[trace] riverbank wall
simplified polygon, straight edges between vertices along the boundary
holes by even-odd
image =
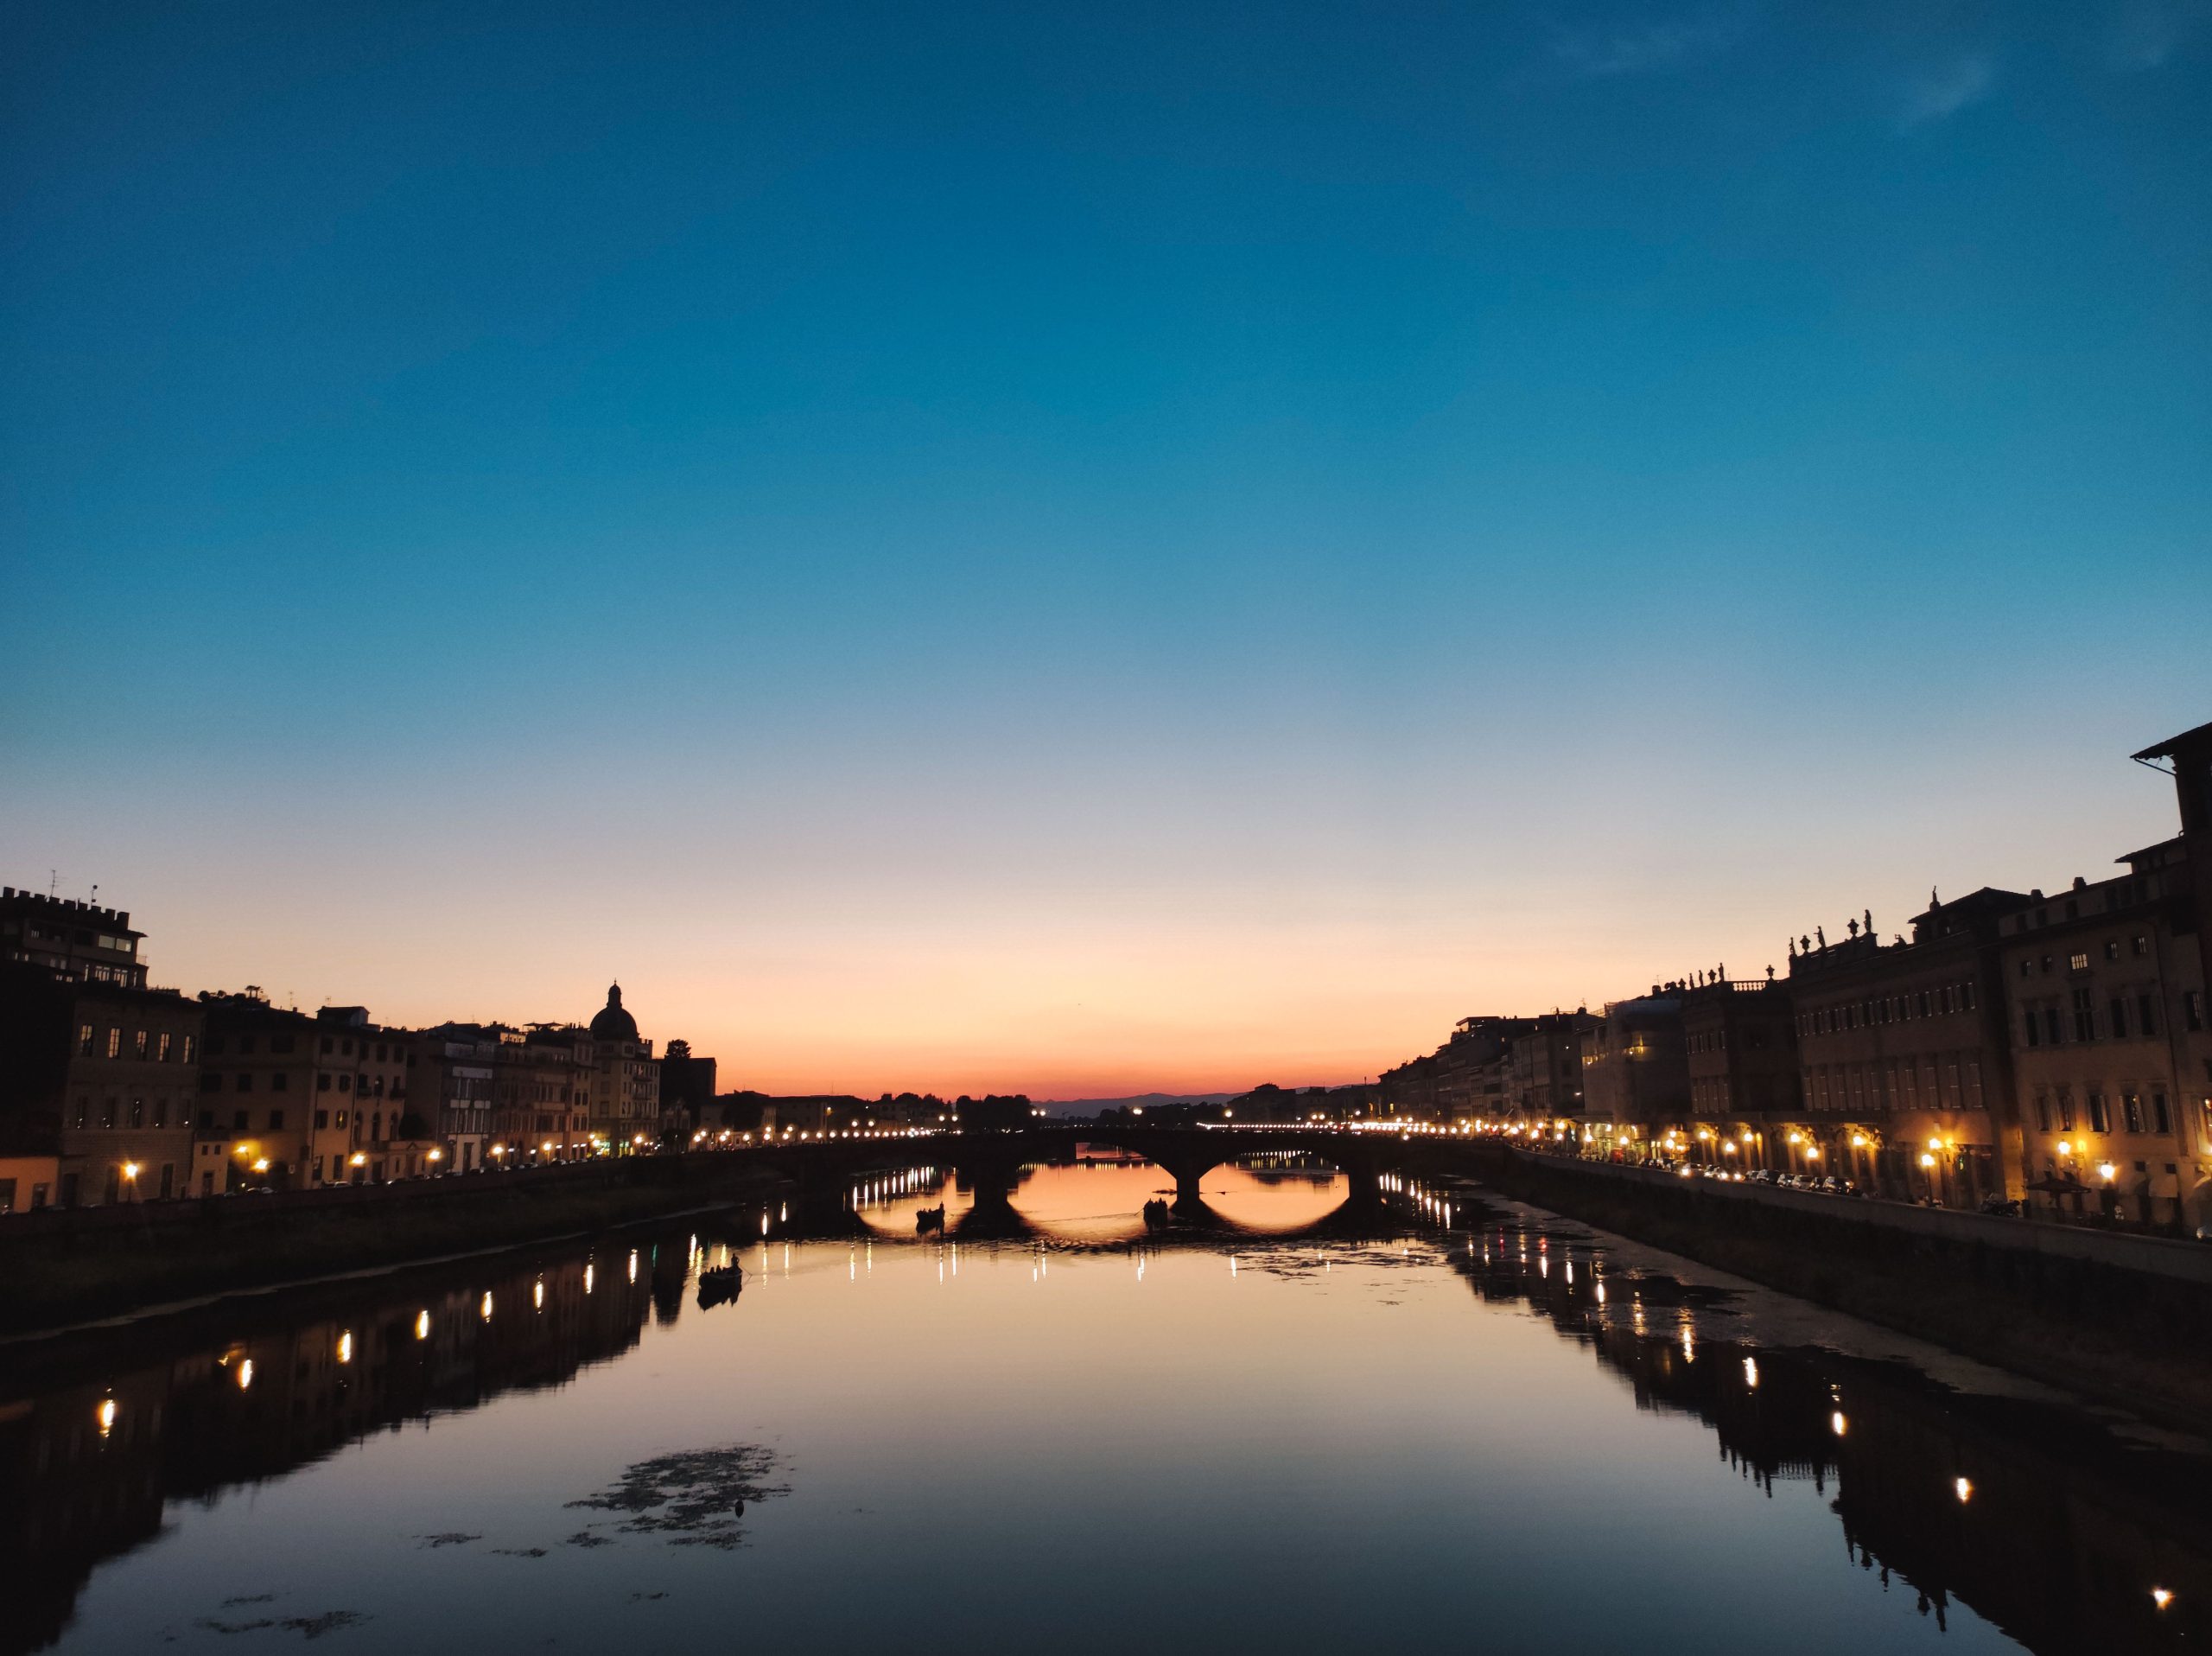
[[[243,1195],[37,1213],[0,1219],[0,1334],[57,1328],[198,1296],[263,1287],[540,1240],[761,1196],[779,1184],[776,1174],[734,1156],[645,1156],[501,1174],[266,1195]]]
[[[2212,1414],[2212,1245],[2149,1238],[2120,1237],[2030,1221],[1897,1207],[1786,1192],[1760,1192],[1651,1170],[1534,1156],[1498,1146],[1479,1159],[1478,1178],[1501,1194],[1652,1245],[1991,1363],[2187,1430],[2202,1430]]]

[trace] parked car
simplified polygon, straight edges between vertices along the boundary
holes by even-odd
[[[1979,1210],[1985,1215],[2005,1217],[2023,1217],[2024,1203],[2020,1200],[1993,1197],[1983,1201]]]

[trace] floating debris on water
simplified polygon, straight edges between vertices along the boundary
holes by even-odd
[[[790,1493],[788,1487],[765,1482],[775,1464],[774,1453],[760,1446],[734,1445],[670,1454],[631,1466],[610,1488],[566,1505],[626,1514],[614,1527],[622,1532],[665,1535],[671,1545],[734,1548],[743,1539],[740,1519],[747,1502]],[[604,1538],[571,1537],[571,1545],[604,1545]]]
[[[323,1635],[367,1620],[362,1613],[347,1610],[332,1610],[315,1616],[295,1616],[278,1619],[264,1617],[250,1621],[232,1622],[213,1618],[201,1618],[196,1625],[219,1634],[231,1634],[268,1630],[298,1631],[307,1640],[313,1640]],[[274,1594],[263,1595],[263,1599],[274,1598]]]
[[[417,1538],[425,1547],[434,1549],[467,1544],[483,1538],[480,1533],[447,1532],[423,1535]]]

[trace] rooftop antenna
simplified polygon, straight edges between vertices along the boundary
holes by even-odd
[[[48,895],[50,900],[55,896],[58,886],[58,870],[50,869],[49,891]]]
[[[99,888],[98,882],[94,882],[91,887],[91,893],[89,901],[93,906],[97,907],[97,895]]]

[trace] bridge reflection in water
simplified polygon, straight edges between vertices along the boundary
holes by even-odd
[[[1040,1279],[1057,1258],[1126,1253],[1137,1271],[1160,1250],[1214,1251],[1278,1277],[1375,1257],[1374,1243],[1454,1274],[1484,1302],[1522,1304],[1620,1379],[1635,1408],[1701,1423],[1728,1466],[1764,1489],[1803,1481],[1824,1495],[1837,1523],[1836,1569],[1874,1573],[1936,1624],[1962,1603],[2035,1652],[2177,1648],[2212,1638],[2212,1555],[2200,1461],[2128,1448],[2079,1412],[2016,1400],[1955,1396],[1904,1367],[1707,1338],[1698,1293],[1667,1276],[1618,1264],[1573,1226],[1525,1219],[1469,1187],[1382,1174],[1367,1201],[1335,1169],[1288,1146],[1251,1165],[1213,1169],[1166,1229],[1147,1235],[1137,1212],[1147,1196],[1172,1187],[1152,1165],[1105,1154],[1027,1169],[988,1203],[934,1167],[880,1171],[832,1192],[740,1211],[715,1224],[231,1306],[10,1366],[0,1411],[0,1652],[32,1652],[58,1637],[92,1571],[178,1523],[173,1503],[213,1503],[226,1489],[281,1478],[374,1434],[418,1429],[518,1392],[553,1388],[634,1349],[648,1328],[692,1317],[697,1271],[736,1258],[779,1278],[794,1257],[826,1263],[810,1240],[848,1240],[837,1273],[860,1275],[887,1247],[935,1254],[949,1278],[961,1253],[1006,1255],[976,1218],[1011,1225]],[[917,1239],[913,1212],[943,1199],[956,1234]],[[742,1336],[747,1300],[784,1285],[756,1282],[732,1309],[708,1313]]]
[[[818,1234],[836,1234],[842,1213],[850,1213],[869,1233],[896,1239],[918,1234],[917,1219],[942,1207],[944,1236],[967,1240],[1107,1243],[1133,1240],[1154,1232],[1142,1214],[1147,1202],[1167,1201],[1171,1217],[1164,1235],[1190,1239],[1294,1233],[1355,1235],[1386,1219],[1372,1203],[1357,1201],[1346,1179],[1323,1158],[1296,1150],[1257,1152],[1210,1169],[1195,1185],[1179,1188],[1158,1166],[1134,1155],[1085,1146],[1080,1153],[1003,1170],[979,1180],[959,1169],[945,1175],[933,1169],[862,1175],[835,1195],[839,1213],[832,1214],[823,1191],[803,1208]]]

